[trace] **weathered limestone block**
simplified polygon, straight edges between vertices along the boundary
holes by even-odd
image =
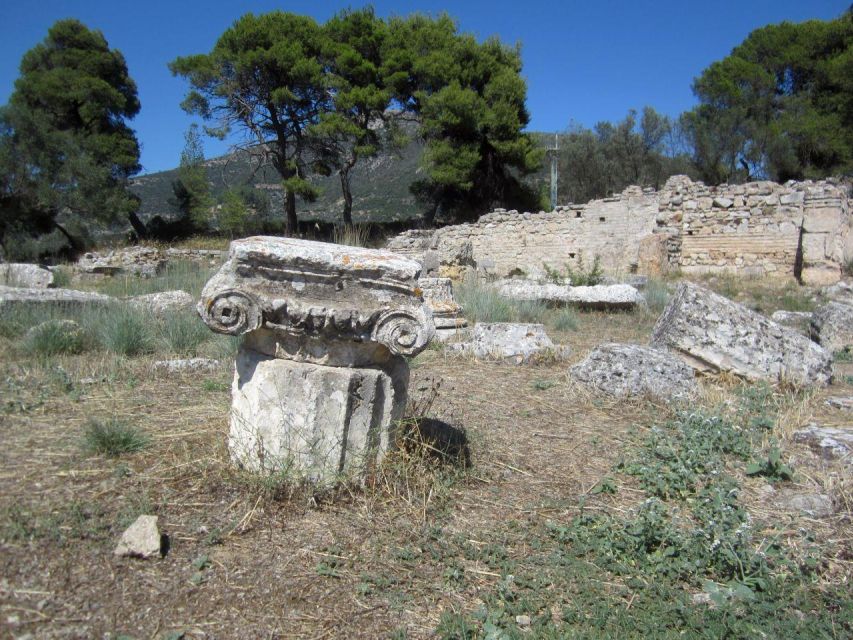
[[[470,343],[461,350],[469,352],[478,359],[497,360],[517,364],[523,364],[539,358],[556,357],[561,358],[569,354],[569,348],[555,345],[545,331],[544,325],[531,323],[477,323],[473,328]]]
[[[771,319],[779,324],[793,329],[805,335],[809,334],[809,327],[812,317],[812,312],[801,312],[781,310],[777,310],[771,315]]]
[[[174,312],[192,309],[195,303],[193,296],[187,292],[180,290],[162,292],[135,296],[128,299],[129,304],[147,310],[154,315],[161,316],[167,315]]]
[[[817,309],[812,315],[810,327],[811,338],[827,350],[832,353],[853,347],[853,306],[835,302],[831,302]]]
[[[417,279],[421,269],[416,262],[392,253],[309,241],[267,237],[254,237],[231,242],[229,259],[205,286],[197,310],[211,329],[222,333],[245,336],[238,357],[232,392],[232,409],[229,449],[234,463],[257,472],[287,472],[298,478],[324,484],[359,476],[375,465],[394,442],[394,426],[405,406],[408,369],[404,356],[416,355],[427,345],[434,332],[431,312],[421,297]]]
[[[82,273],[109,275],[124,274],[136,275],[142,277],[151,277],[161,272],[167,263],[167,259],[162,252],[153,247],[136,246],[112,251],[105,254],[94,252],[87,253],[77,261],[77,267]]]
[[[153,367],[156,372],[160,372],[168,374],[195,373],[208,373],[214,371],[220,367],[220,362],[214,359],[197,357],[198,358],[164,360],[155,361]]]
[[[625,284],[605,284],[589,286],[572,286],[568,284],[542,283],[524,279],[506,279],[498,281],[495,285],[500,295],[512,299],[526,301],[533,300],[556,306],[572,305],[586,308],[603,309],[631,309],[644,301],[641,293],[633,286]]]
[[[45,288],[52,287],[54,282],[54,274],[48,269],[42,266],[34,264],[18,263],[4,263],[0,265],[0,285],[6,286],[41,289]]]
[[[853,284],[842,281],[830,286],[826,287],[822,290],[822,294],[830,300],[833,301],[850,305],[853,305]]]
[[[607,394],[619,397],[640,396],[647,395],[666,400],[688,398],[696,389],[693,369],[668,351],[638,345],[610,343],[599,345],[581,362],[570,369],[570,373],[574,378]]]
[[[673,350],[695,369],[705,372],[730,371],[742,377],[752,380],[788,381],[800,385],[823,385],[829,382],[831,375],[831,354],[807,338],[770,320],[744,306],[689,282],[680,284],[668,305],[656,323],[652,333],[651,345]]]
[[[146,559],[161,555],[163,549],[162,538],[158,526],[158,517],[153,515],[140,515],[132,525],[125,530],[114,552],[116,556],[140,557]]]
[[[419,279],[418,285],[422,292],[424,300],[431,310],[437,338],[441,340],[444,336],[441,332],[454,334],[457,330],[467,326],[467,322],[462,313],[463,309],[453,298],[452,282],[450,278],[428,277]]]
[[[853,466],[853,428],[838,428],[822,426],[811,423],[793,433],[793,439],[798,442],[806,443],[826,458],[843,460],[848,465]]]
[[[8,311],[17,307],[64,308],[86,306],[94,306],[112,304],[118,302],[115,298],[97,293],[55,288],[51,289],[24,288],[0,286],[0,312]]]
[[[572,287],[568,284],[542,283],[532,280],[518,278],[497,280],[493,285],[500,295],[511,299],[523,301],[539,301],[553,305],[565,304],[569,297],[569,292]]]

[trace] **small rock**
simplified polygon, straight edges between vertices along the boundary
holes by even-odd
[[[518,364],[526,363],[534,359],[551,355],[558,358],[566,357],[569,348],[555,346],[546,333],[543,324],[515,323],[478,323],[473,327],[471,343],[467,344],[462,350],[469,351],[478,359],[495,359]]]
[[[845,460],[846,464],[853,465],[850,454],[853,449],[853,430],[825,427],[813,423],[793,433],[793,439],[798,442],[802,442],[807,444],[827,458],[836,458]]]
[[[171,374],[193,372],[208,372],[216,370],[221,365],[219,360],[204,358],[192,358],[188,359],[183,359],[156,361],[154,364],[155,371]]]
[[[141,515],[122,535],[121,539],[114,552],[115,556],[151,558],[161,554],[162,545],[161,536],[157,525],[158,517],[151,515]]]
[[[515,619],[518,626],[523,627],[529,627],[531,623],[531,618],[527,615],[518,615]]]
[[[78,308],[85,306],[101,306],[116,303],[115,298],[97,293],[55,288],[49,289],[8,287],[0,285],[0,312],[15,308],[27,307],[32,308],[55,308],[59,309]]]
[[[826,399],[825,403],[831,407],[848,411],[853,410],[853,396],[834,396]]]
[[[819,518],[831,516],[834,512],[834,508],[830,497],[824,494],[805,493],[799,494],[786,494],[780,501],[781,504],[790,510],[799,511],[809,516]]]
[[[853,306],[837,302],[831,302],[816,310],[811,318],[810,333],[812,339],[830,352],[836,352],[853,346]]]
[[[155,315],[159,316],[163,316],[176,311],[190,310],[194,307],[195,301],[191,294],[182,290],[175,290],[137,296],[128,299],[129,304],[138,307],[145,308]]]
[[[822,292],[825,297],[832,301],[839,302],[844,304],[853,305],[853,284],[842,281],[824,288]]]
[[[54,282],[54,274],[48,269],[39,265],[22,263],[6,263],[0,265],[0,285],[15,287],[42,289],[52,287]]]
[[[809,327],[812,316],[812,312],[795,312],[782,310],[778,310],[771,315],[771,319],[781,325],[792,328],[805,335],[809,333]]]

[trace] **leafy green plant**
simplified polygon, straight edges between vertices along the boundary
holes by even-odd
[[[535,390],[544,391],[556,386],[556,381],[551,380],[547,380],[537,379],[531,384]]]
[[[572,286],[590,286],[601,284],[604,280],[604,274],[600,256],[596,254],[594,258],[593,263],[588,269],[585,267],[583,254],[578,252],[577,262],[574,268],[568,262],[564,266],[564,274],[546,264],[543,263],[543,268],[546,274],[546,279],[550,282],[557,284],[564,284],[567,278]]]
[[[103,421],[93,418],[88,421],[84,434],[84,448],[90,453],[101,454],[111,457],[117,457],[126,453],[134,453],[142,450],[150,444],[150,438],[138,429],[117,418],[110,418]]]
[[[775,446],[771,448],[766,457],[751,463],[746,468],[746,474],[752,476],[763,476],[775,480],[782,480],[789,481],[794,479],[794,471],[792,467],[782,462],[781,453],[780,449]]]

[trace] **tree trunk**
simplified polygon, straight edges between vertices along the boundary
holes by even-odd
[[[285,196],[285,212],[286,216],[285,225],[285,232],[287,236],[295,236],[298,231],[298,223],[296,211],[296,199],[295,194],[288,189]]]
[[[141,221],[136,212],[130,212],[128,215],[129,221],[137,236],[139,240],[143,240],[149,237],[148,231],[146,227],[142,221]]]
[[[340,176],[341,186],[344,199],[343,220],[345,226],[349,227],[353,225],[352,218],[352,206],[353,200],[348,171],[340,170]]]
[[[434,222],[437,212],[439,206],[439,202],[435,201],[429,209],[424,213],[423,222],[423,227],[427,228],[431,228],[434,226]]]
[[[83,252],[85,248],[81,241],[70,234],[61,224],[54,222],[55,228],[59,230],[66,238],[69,242],[72,251],[75,255],[79,255]]]

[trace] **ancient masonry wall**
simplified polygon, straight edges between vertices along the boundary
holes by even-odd
[[[476,266],[501,277],[519,271],[532,275],[545,273],[544,265],[561,271],[566,264],[576,268],[581,260],[587,267],[598,255],[605,270],[615,274],[637,273],[654,274],[676,268],[685,273],[727,273],[783,278],[801,277],[805,283],[826,284],[838,281],[843,265],[853,259],[853,233],[848,191],[850,186],[830,180],[785,183],[761,182],[710,187],[683,176],[673,176],[660,192],[631,186],[618,196],[559,208],[553,212],[527,213],[499,210],[484,216],[476,223],[448,226],[433,233],[407,232],[391,240],[388,248],[412,255],[431,251],[442,265],[451,266],[458,255],[467,255],[467,243]]]

